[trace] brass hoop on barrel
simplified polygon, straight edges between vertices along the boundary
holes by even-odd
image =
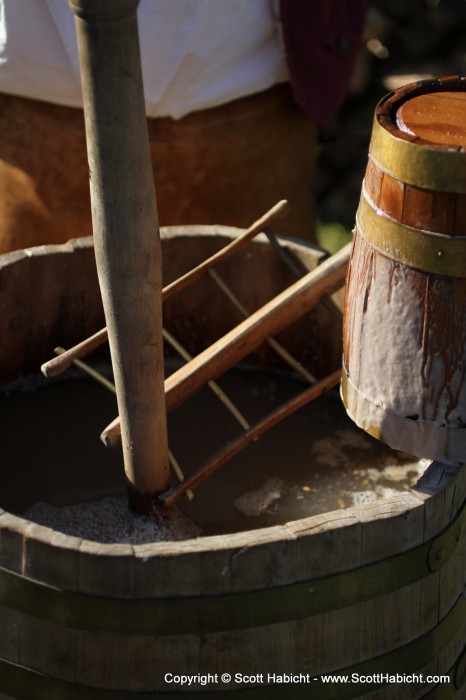
[[[458,193],[466,193],[466,162],[465,153],[460,149],[444,149],[429,147],[396,137],[384,128],[380,122],[377,113],[374,120],[369,152],[377,167],[399,181],[425,189]]]
[[[398,222],[390,218],[375,206],[363,187],[361,198],[356,216],[357,230],[364,240],[382,254],[398,262],[421,271],[445,276],[466,278],[466,237],[453,237],[417,229]]]

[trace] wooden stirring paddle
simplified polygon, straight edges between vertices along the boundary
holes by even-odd
[[[131,505],[137,512],[150,513],[155,496],[168,487],[169,471],[163,368],[161,292],[162,288],[161,251],[155,194],[147,131],[136,12],[139,0],[68,0],[75,15],[81,72],[90,178],[92,217],[98,274],[108,332],[121,423],[124,463]]]

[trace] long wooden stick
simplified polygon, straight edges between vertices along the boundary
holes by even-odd
[[[103,344],[108,338],[108,332],[106,327],[105,327],[76,345],[68,349],[63,353],[57,357],[53,358],[49,360],[41,366],[42,373],[47,377],[51,377],[59,374],[70,366],[74,361],[82,358]]]
[[[291,324],[318,304],[323,297],[333,293],[344,285],[351,244],[347,245],[297,282],[285,290],[165,380],[166,411],[172,410],[198,391],[209,380],[217,377],[235,365],[259,346],[267,337],[276,333]],[[113,446],[118,443],[120,427],[118,417],[101,433],[101,438],[106,445]]]
[[[187,477],[180,483],[160,495],[159,498],[165,506],[171,506],[180,498],[187,489],[193,490],[222,466],[242,450],[255,439],[309,402],[315,399],[326,391],[339,383],[341,376],[341,368],[327,377],[270,413],[249,429],[216,452],[203,466],[191,475]]]
[[[243,247],[254,237],[276,221],[286,216],[289,209],[288,200],[281,200],[251,225],[244,233],[181,277],[162,288],[162,301],[166,300],[199,278],[211,267],[227,259]],[[52,377],[67,369],[75,359],[80,359],[104,343],[108,337],[107,328],[103,328],[93,335],[74,346],[58,357],[52,358],[41,366],[41,370],[45,376]]]
[[[188,286],[190,284],[201,277],[206,271],[215,265],[229,258],[235,253],[242,248],[253,238],[274,222],[285,217],[289,210],[289,205],[287,200],[281,200],[257,220],[241,235],[232,241],[219,251],[179,278],[164,288],[163,293],[163,300],[167,299]]]
[[[164,373],[161,294],[162,286],[161,250],[155,194],[146,119],[136,11],[138,0],[110,3],[106,0],[70,0],[69,4],[74,13],[78,42],[89,167],[94,244],[100,288],[108,331],[121,425],[124,464],[131,506],[138,512],[150,514],[155,496],[168,487],[170,476],[164,390]]]

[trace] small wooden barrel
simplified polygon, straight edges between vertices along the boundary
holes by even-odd
[[[101,544],[65,535],[0,509],[0,700],[130,700],[134,698],[260,700],[315,697],[323,700],[366,697],[370,700],[446,699],[464,697],[466,622],[465,579],[466,469],[433,463],[414,490],[384,500],[263,529],[190,540],[139,545]],[[37,248],[0,257],[0,287],[3,306],[0,318],[0,372],[2,382],[36,370],[49,356],[54,344],[73,342],[100,328],[102,313],[91,240],[85,239],[68,245]],[[231,322],[225,303],[209,304],[213,297],[207,278],[167,302],[165,324],[194,353],[208,333],[222,333],[224,322]],[[287,270],[262,235],[222,268],[222,278],[255,305],[289,281]],[[167,282],[232,240],[236,232],[223,226],[190,233],[184,228],[161,232]],[[334,351],[329,319],[335,318],[322,306],[289,339],[299,338],[307,353],[317,332],[317,346],[327,365]],[[319,261],[315,251],[289,242],[286,249],[310,269]],[[48,458],[38,454],[34,464],[5,465],[22,473],[25,487]],[[348,675],[352,682],[326,683],[321,675],[331,673]],[[269,363],[267,356],[259,353],[255,361]],[[255,285],[257,268],[261,270],[261,284]],[[438,676],[448,674],[448,682],[441,683]]]
[[[359,206],[347,284],[344,329],[344,372],[342,395],[349,414],[360,427],[394,447],[425,457],[460,463],[466,459],[466,218],[466,78],[450,77],[411,84],[385,97],[376,109],[368,163]]]

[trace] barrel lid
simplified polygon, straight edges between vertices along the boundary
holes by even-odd
[[[430,93],[414,97],[401,105],[396,112],[395,122],[399,129],[417,140],[421,140],[434,146],[442,145],[466,147],[466,92],[448,92]]]
[[[466,107],[466,76],[454,76],[435,80],[428,80],[412,83],[386,96],[376,108],[370,150],[370,155],[380,169],[396,179],[418,187],[438,191],[462,193],[466,192],[466,126],[464,118]]]

